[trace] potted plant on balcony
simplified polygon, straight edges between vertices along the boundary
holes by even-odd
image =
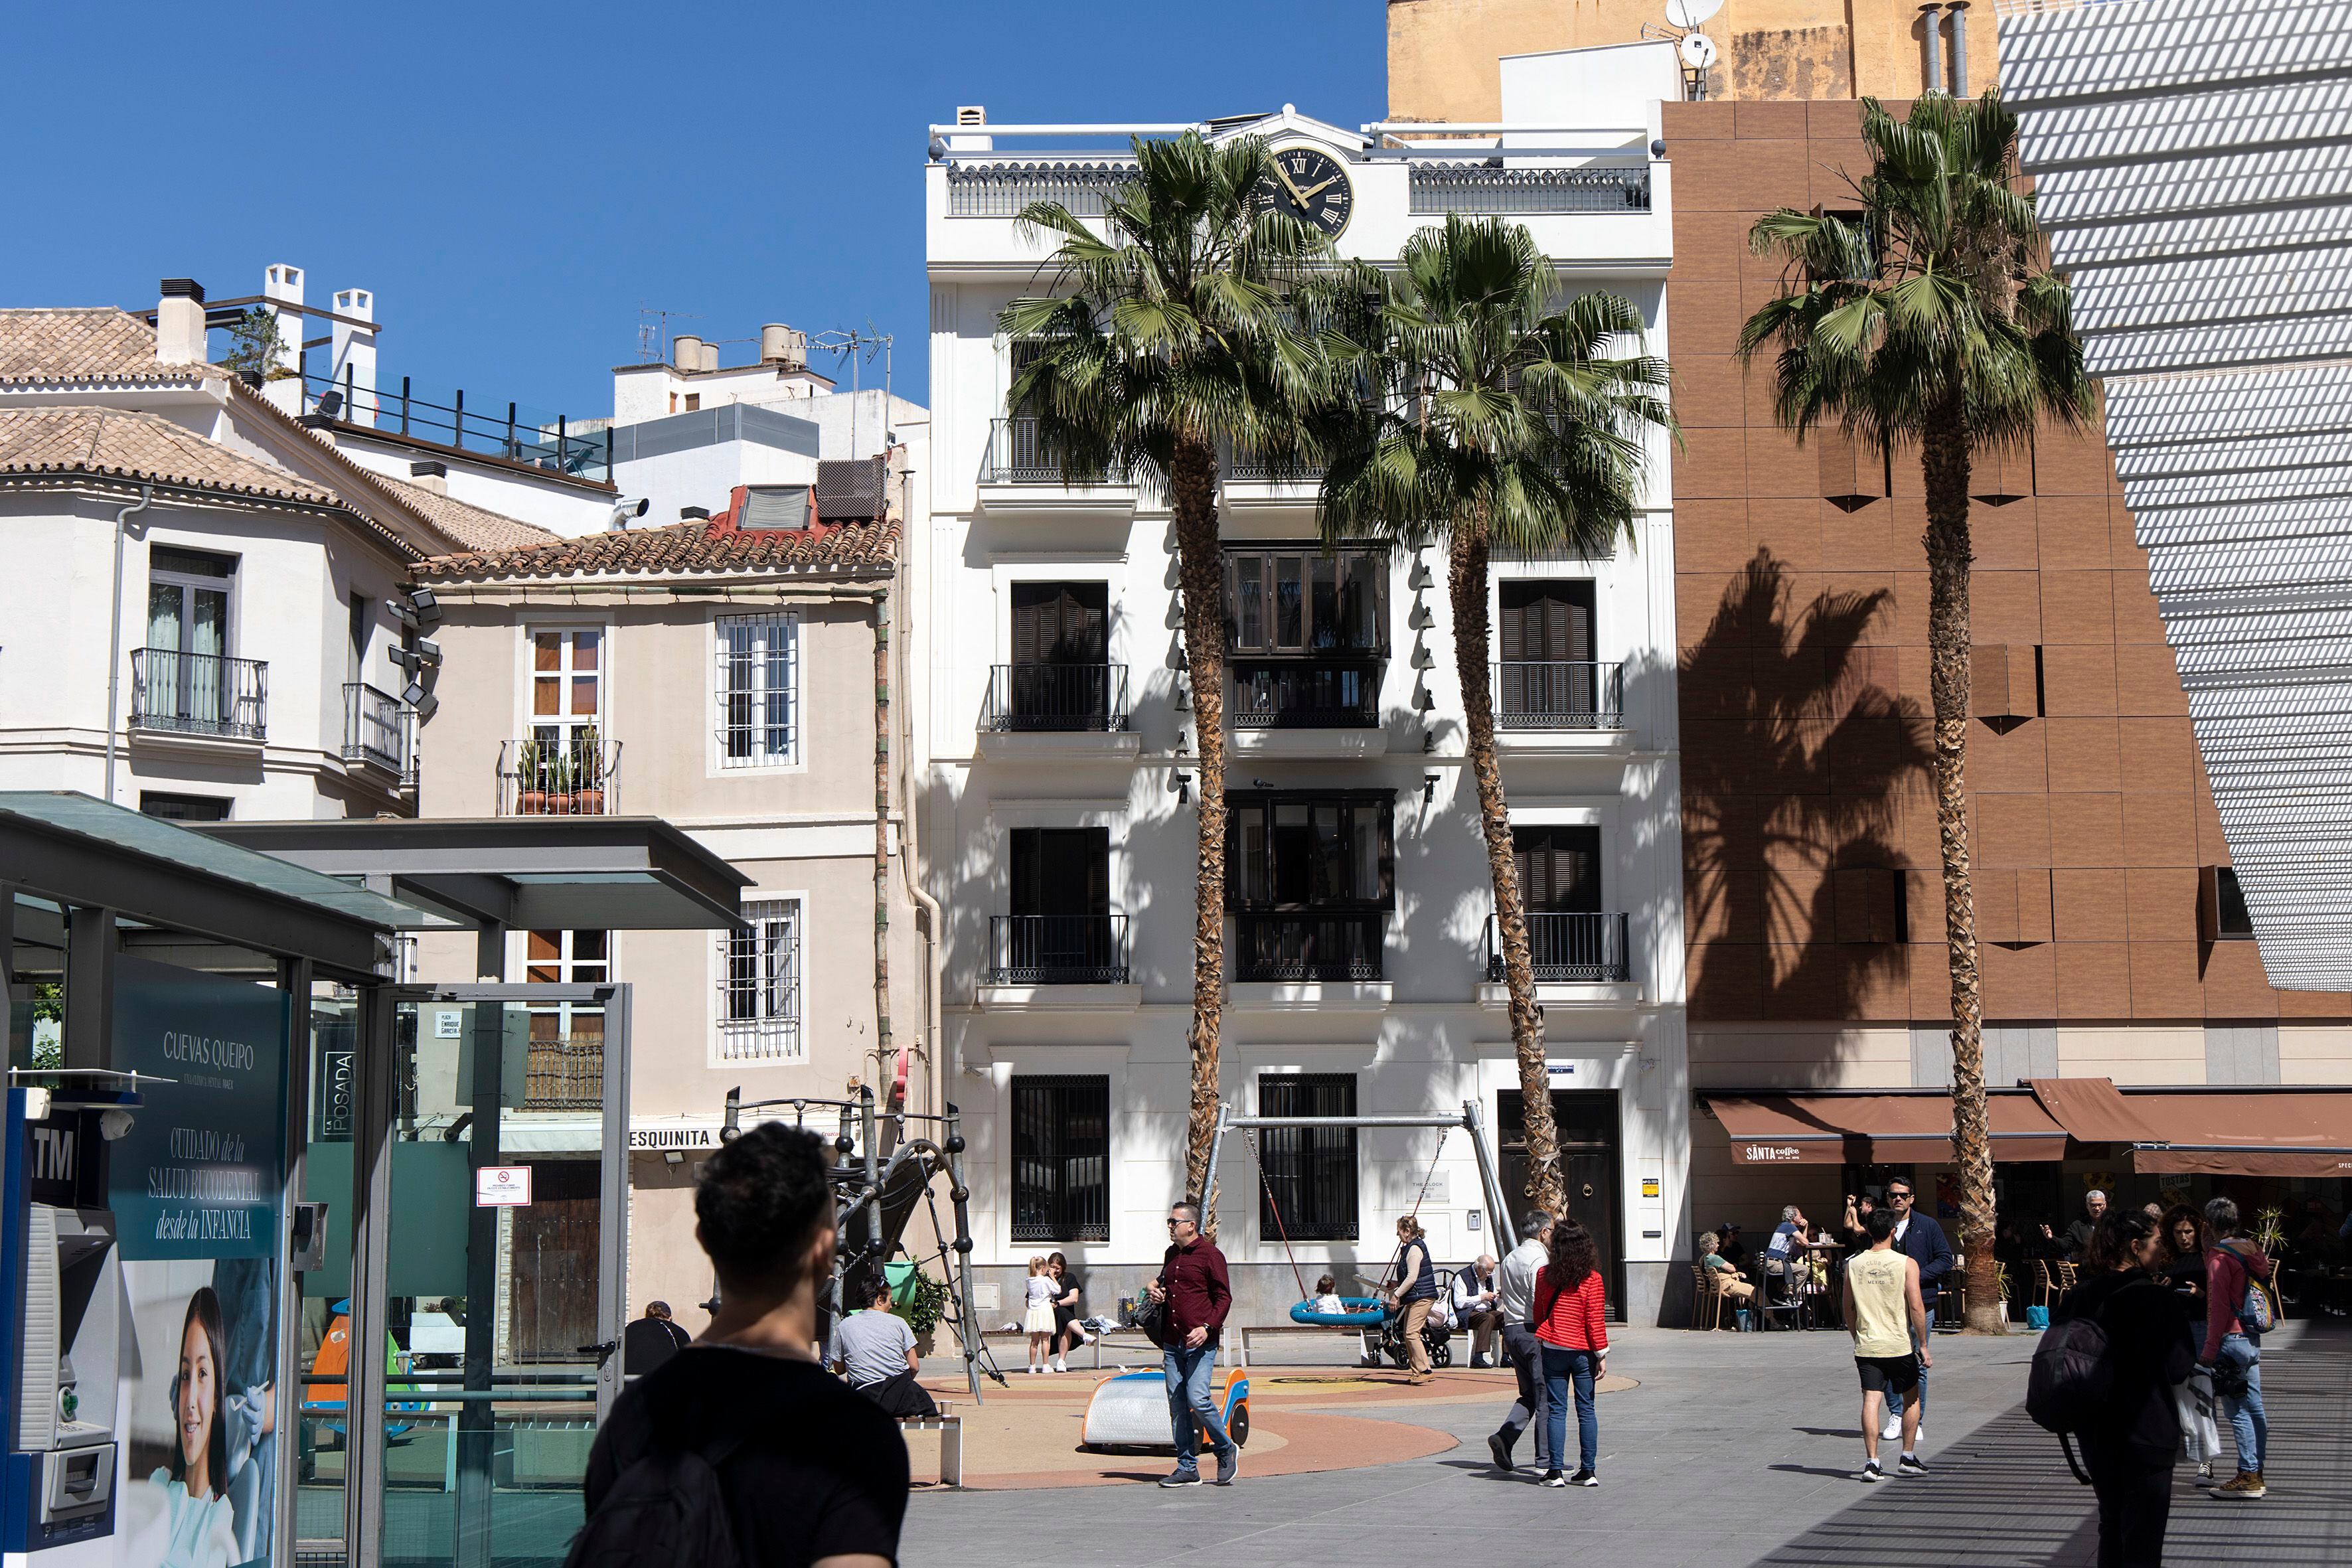
[[[598,732],[593,725],[575,731],[567,760],[571,774],[570,784],[571,812],[577,815],[599,815],[603,814],[604,795]]]
[[[536,739],[525,739],[519,743],[517,751],[517,810],[519,815],[541,815],[547,812],[546,779],[542,769],[542,754],[540,743]]]

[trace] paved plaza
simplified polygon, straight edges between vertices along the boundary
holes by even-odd
[[[1851,1479],[1861,1459],[1850,1342],[1843,1333],[1710,1334],[1633,1328],[1621,1331],[1610,1367],[1637,1385],[1601,1396],[1601,1489],[1554,1490],[1491,1472],[1483,1442],[1509,1397],[1507,1374],[1495,1374],[1493,1402],[1349,1403],[1347,1415],[1402,1423],[1456,1439],[1457,1446],[1415,1458],[1318,1473],[1252,1476],[1245,1452],[1242,1486],[1169,1493],[1144,1484],[919,1493],[910,1504],[901,1558],[910,1565],[1132,1565],[1200,1562],[1230,1568],[1457,1561],[1506,1564],[1575,1559],[1627,1568],[1675,1564],[2001,1565],[2065,1568],[2095,1561],[2091,1494],[2069,1475],[2055,1439],[2031,1425],[2019,1405],[2034,1338],[1937,1338],[1925,1456],[1935,1473],[1867,1488]],[[2264,1373],[2272,1428],[2271,1498],[2225,1505],[2189,1487],[2193,1470],[2181,1469],[2166,1562],[2178,1564],[2262,1563],[2273,1567],[2352,1562],[2352,1330],[2332,1323],[2291,1325],[2266,1347]],[[1260,1426],[1279,1432],[1282,1414],[1269,1408]]]

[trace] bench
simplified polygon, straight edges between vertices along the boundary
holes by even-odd
[[[1327,1326],[1281,1323],[1241,1327],[1237,1332],[1237,1367],[1245,1370],[1249,1367],[1253,1336],[1295,1335],[1328,1337],[1349,1331]],[[1378,1365],[1380,1361],[1374,1348],[1375,1342],[1370,1330],[1358,1330],[1359,1348],[1358,1363],[1361,1365]]]
[[[940,1415],[933,1416],[908,1416],[896,1418],[902,1434],[912,1432],[938,1432],[940,1436],[940,1474],[942,1486],[961,1489],[961,1417],[942,1403]]]

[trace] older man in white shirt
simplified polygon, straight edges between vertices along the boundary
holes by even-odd
[[[1504,1350],[1517,1375],[1518,1397],[1487,1443],[1497,1468],[1507,1472],[1514,1470],[1513,1450],[1519,1435],[1532,1424],[1536,1433],[1536,1465],[1539,1469],[1551,1468],[1558,1462],[1543,1454],[1547,1430],[1544,1419],[1546,1394],[1538,1344],[1530,1323],[1537,1275],[1547,1262],[1553,1215],[1532,1210],[1521,1224],[1521,1242],[1501,1263],[1495,1279],[1496,1306],[1500,1318]]]

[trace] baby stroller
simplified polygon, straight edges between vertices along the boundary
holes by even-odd
[[[1451,1365],[1450,1339],[1454,1325],[1450,1310],[1452,1271],[1438,1270],[1435,1276],[1440,1292],[1423,1326],[1422,1336],[1432,1367],[1444,1369]],[[1386,1313],[1380,1325],[1377,1343],[1368,1362],[1375,1365],[1384,1354],[1396,1368],[1404,1369],[1411,1363],[1403,1324],[1404,1315],[1401,1305]]]

